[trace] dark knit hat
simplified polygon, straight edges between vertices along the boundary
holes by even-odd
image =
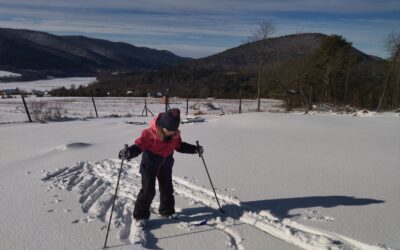
[[[158,119],[157,122],[157,126],[164,128],[170,131],[176,131],[178,128],[180,124],[180,110],[176,108],[172,108],[174,109],[167,110],[166,112],[160,114]]]

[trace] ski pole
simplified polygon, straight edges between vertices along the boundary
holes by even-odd
[[[124,161],[125,158],[122,158],[121,164],[118,177],[117,183],[115,191],[113,204],[111,210],[111,212],[108,225],[105,241],[103,248],[103,249],[107,248],[107,241],[110,228],[112,218],[115,202],[117,198],[117,194],[119,185],[120,177],[121,177],[122,169]],[[125,150],[129,149],[128,148],[128,146],[126,143],[125,145]]]
[[[221,213],[225,213],[225,211],[221,208],[216,192],[213,184],[209,173],[207,167],[202,153],[201,152],[197,152],[199,153],[199,157],[201,157],[203,162],[204,168],[205,166],[206,172],[208,177],[212,188],[218,205],[219,207],[219,209]],[[199,146],[199,141],[196,141],[196,142],[198,149],[200,145]]]

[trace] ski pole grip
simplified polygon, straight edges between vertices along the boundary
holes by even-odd
[[[199,141],[196,141],[197,148],[199,148],[200,144],[199,146]],[[199,152],[198,151],[199,157],[202,157],[202,154]]]
[[[126,159],[128,161],[129,161],[126,156],[127,156],[127,152],[129,151],[129,145],[128,144],[124,144],[124,149],[125,153],[124,151],[124,156],[122,160],[124,161]]]

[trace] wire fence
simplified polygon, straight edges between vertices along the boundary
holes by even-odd
[[[163,98],[141,97],[97,97],[93,98],[89,97],[38,97],[30,96],[24,98],[26,103],[26,108],[25,108],[22,96],[15,96],[12,98],[0,99],[0,123],[24,122],[29,121],[28,112],[34,121],[58,120],[63,119],[83,119],[100,117],[122,117],[153,116],[170,108],[179,108],[182,115],[192,116],[201,115],[223,115],[225,114],[255,112],[257,109],[257,99],[197,99],[169,98],[167,105]],[[281,100],[265,99],[261,99],[261,111],[280,111],[283,103]]]

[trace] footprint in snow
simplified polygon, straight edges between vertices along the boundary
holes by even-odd
[[[95,217],[90,216],[86,218],[83,218],[72,221],[73,224],[82,223],[87,223],[93,221],[93,220]]]
[[[306,212],[311,215],[305,215],[301,217],[301,218],[305,220],[309,220],[323,222],[331,222],[335,221],[335,219],[331,217],[327,216],[317,216],[319,213],[319,211],[311,209],[306,209]]]
[[[56,204],[61,202],[64,200],[58,199],[55,200],[49,203],[53,204]]]
[[[334,218],[326,216],[313,217],[309,216],[305,216],[301,218],[305,219],[303,220],[308,220],[322,222],[334,222],[335,220]]]
[[[58,150],[62,150],[75,149],[80,149],[91,146],[93,144],[81,142],[74,142],[76,143],[71,143],[63,145],[61,145],[55,148]]]
[[[120,161],[108,160],[98,162],[89,162],[85,161],[77,162],[73,166],[63,168],[51,173],[47,171],[41,181],[50,182],[50,188],[57,188],[69,191],[73,190],[78,193],[82,211],[95,216],[72,221],[73,224],[86,223],[98,218],[103,222],[107,223],[106,216],[112,207],[114,192],[120,167]],[[228,237],[228,243],[237,249],[242,249],[243,238],[230,224],[244,223],[266,233],[279,236],[283,240],[288,239],[300,248],[313,249],[329,248],[342,249],[353,249],[353,244],[345,241],[335,235],[323,232],[313,233],[315,229],[309,229],[304,226],[305,230],[293,226],[291,220],[283,220],[271,219],[272,215],[264,211],[260,211],[255,208],[238,206],[242,202],[225,195],[220,195],[221,201],[233,208],[237,207],[237,211],[229,212],[228,217],[234,213],[232,219],[235,223],[226,220],[222,221],[220,217],[208,221],[207,225],[216,228]],[[140,189],[140,182],[139,163],[135,161],[128,164],[123,165],[122,174],[123,181],[114,210],[115,216],[112,223],[115,228],[120,239],[125,239],[129,236],[132,223],[132,214],[134,202]],[[185,179],[173,177],[174,187],[177,194],[191,201],[197,202],[207,207],[211,207],[215,204],[213,192],[203,186],[197,185]],[[306,219],[318,221],[334,221],[334,219],[326,216],[321,216],[317,210],[302,210],[304,215],[299,214]],[[178,224],[190,232],[190,223]]]
[[[310,209],[307,209],[306,211],[311,214],[315,215],[319,213],[318,211]]]

